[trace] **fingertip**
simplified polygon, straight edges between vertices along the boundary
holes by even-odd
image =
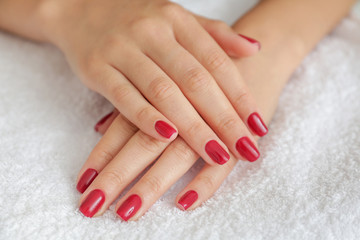
[[[199,196],[197,192],[193,190],[188,190],[180,197],[176,204],[176,205],[180,210],[185,211],[189,209],[193,209],[195,205],[193,204],[198,200],[198,196]]]
[[[155,129],[159,136],[160,134],[161,138],[158,139],[164,142],[170,142],[177,138],[178,133],[177,129],[166,122],[161,120],[160,120],[155,123]]]

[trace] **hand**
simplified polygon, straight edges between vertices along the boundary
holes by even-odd
[[[100,216],[133,180],[160,155],[162,155],[146,173],[120,200],[116,205],[115,210],[123,220],[136,220],[146,212],[148,208],[178,180],[197,160],[199,156],[179,137],[169,145],[154,139],[141,132],[116,110],[99,123],[95,128],[101,133],[107,132],[94,149],[78,175],[77,188],[83,194],[79,200],[80,210],[86,217]],[[277,103],[277,98],[285,82],[278,81],[282,78],[281,64],[276,67],[278,75],[266,79],[262,74],[273,68],[272,62],[275,58],[273,54],[265,58],[260,54],[253,58],[244,59],[236,61],[240,70],[246,74],[247,83],[262,109],[266,109],[265,120],[269,122]],[[176,197],[176,205],[183,210],[190,210],[199,206],[215,192],[236,164],[236,158],[233,155],[225,166],[212,166],[206,165],[199,173]],[[260,67],[265,71],[253,71],[255,66]]]
[[[252,133],[262,136],[267,133],[267,129],[260,116],[254,100],[248,90],[237,69],[227,54],[236,54],[240,52],[246,57],[258,51],[259,43],[254,44],[235,34],[225,23],[215,22],[218,30],[205,29],[209,22],[194,16],[180,6],[164,0],[150,1],[144,0],[70,1],[56,1],[58,11],[48,31],[53,43],[63,50],[73,68],[87,86],[105,96],[125,117],[142,131],[158,140],[168,143],[176,138],[177,133],[209,164],[224,164],[230,159],[229,150],[238,158],[244,158],[253,162],[260,157]],[[227,53],[217,44],[208,32],[221,37],[230,45]]]

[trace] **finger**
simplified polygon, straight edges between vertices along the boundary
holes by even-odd
[[[248,57],[258,53],[261,48],[260,42],[252,38],[245,36],[241,34],[237,34],[232,28],[225,23],[221,21],[208,19],[198,15],[193,14],[197,20],[201,25],[214,39],[219,45],[229,56],[234,57]]]
[[[116,117],[106,133],[98,143],[90,154],[87,160],[82,167],[78,175],[77,180],[77,189],[81,194],[87,189],[98,174],[116,155],[123,147],[126,143],[135,133],[138,129],[131,123],[121,115],[117,114],[119,115]]]
[[[116,205],[115,210],[120,217],[125,221],[138,219],[181,177],[186,173],[197,160],[199,156],[179,137],[175,141],[171,143],[154,165],[147,172],[129,191],[125,196],[120,199]]]
[[[114,109],[114,110],[106,115],[98,121],[94,128],[96,132],[98,132],[102,135],[104,134],[114,120],[117,116],[119,112],[118,113],[117,109]]]
[[[243,121],[252,132],[253,133],[261,137],[267,134],[268,130],[262,119],[254,99],[248,89],[238,70],[232,61],[228,58],[224,52],[201,26],[197,26],[195,18],[193,21],[186,22],[177,26],[181,34],[177,34],[176,37],[181,45],[185,47],[211,74],[224,92],[232,104]],[[196,35],[198,40],[194,42],[192,39],[186,36],[195,36]],[[189,28],[184,26],[191,24],[193,27]]]
[[[201,117],[173,80],[169,78],[167,74],[147,56],[140,52],[133,52],[124,58],[117,58],[116,63],[118,67],[134,84],[154,106],[170,119],[177,127],[182,137],[187,141],[190,146],[202,156],[204,160],[210,164],[223,164],[228,160],[229,156],[228,151],[225,145]],[[140,68],[142,71],[131,71],[135,68]],[[180,61],[185,63],[189,58],[185,58]],[[241,122],[239,117],[239,122]]]
[[[177,129],[170,121],[151,105],[121,72],[114,68],[109,66],[107,70],[107,78],[97,83],[99,86],[99,92],[112,102],[117,109],[132,123],[145,133],[163,142],[170,142],[176,138],[177,134]],[[132,71],[137,71],[136,69],[132,69]]]
[[[153,60],[174,80],[186,97],[196,109],[201,116],[217,134],[235,156],[239,159],[245,159],[249,161],[254,161],[258,159],[260,155],[255,145],[253,136],[249,131],[233,107],[209,72],[187,51],[175,41],[171,41],[166,44],[162,43],[156,43],[148,44],[147,55],[152,56]],[[173,115],[167,115],[173,122],[177,124],[180,134],[186,142],[196,150],[191,143],[192,138],[188,140],[189,132],[189,128],[182,128],[175,119],[169,117]],[[229,58],[226,56],[222,58],[229,61],[224,63],[224,68],[228,69],[225,65],[234,66],[232,74],[236,76],[238,73],[235,67]],[[202,157],[201,153],[197,151]]]
[[[95,179],[82,195],[79,201],[79,209],[85,216],[89,217],[98,216],[102,214],[116,198],[127,185],[161,154],[168,144],[155,139],[140,131],[138,131],[127,143],[116,156],[106,165]]]
[[[176,206],[182,210],[192,210],[199,206],[204,202],[210,198],[217,190],[225,179],[230,173],[236,164],[235,158],[232,155],[227,165],[223,167],[205,165],[195,178],[179,193],[175,200]]]

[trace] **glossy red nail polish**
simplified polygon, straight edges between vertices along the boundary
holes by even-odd
[[[212,140],[208,142],[205,147],[205,150],[211,159],[215,162],[221,165],[225,164],[230,158],[230,156],[228,152],[223,148],[221,146],[217,141],[213,140]]]
[[[236,148],[237,150],[240,154],[242,156],[249,161],[252,162],[256,161],[260,156],[260,154],[256,147],[255,146],[248,137],[243,137],[239,139],[236,144]]]
[[[105,201],[105,195],[102,190],[98,189],[94,189],[96,190],[91,191],[87,197],[82,203],[79,209],[83,214],[83,215],[87,217],[91,217],[94,216],[101,207]]]
[[[196,191],[190,190],[183,195],[178,202],[181,206],[182,206],[183,210],[187,210],[188,208],[192,206],[192,205],[198,198],[198,193]]]
[[[173,129],[170,125],[163,121],[157,121],[155,125],[155,128],[158,133],[162,136],[169,139],[173,134],[177,132],[174,128]]]
[[[251,43],[257,45],[257,46],[259,50],[261,49],[261,45],[260,42],[252,38],[245,36],[241,34],[238,34],[239,36],[245,39]]]
[[[96,177],[97,177],[98,173],[95,169],[89,168],[83,174],[77,184],[77,190],[81,193],[83,193],[93,181]]]
[[[100,127],[104,124],[109,117],[114,113],[112,112],[106,115],[100,120],[99,121],[95,126],[94,128],[96,132],[98,132]]]
[[[253,112],[248,118],[248,125],[254,133],[261,137],[266,135],[268,133],[268,129],[264,122],[262,120],[260,116],[257,112]]]
[[[125,221],[126,221],[136,214],[136,213],[139,209],[140,208],[142,203],[141,199],[138,195],[134,194],[133,194],[125,200],[119,208],[118,207],[117,214]]]

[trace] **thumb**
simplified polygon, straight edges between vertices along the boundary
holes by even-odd
[[[194,16],[198,21],[204,28],[214,39],[223,49],[229,56],[237,58],[240,57],[246,57],[254,55],[261,49],[260,43],[256,40],[240,34],[238,34],[229,26],[225,23],[217,20],[213,20],[194,14]]]

